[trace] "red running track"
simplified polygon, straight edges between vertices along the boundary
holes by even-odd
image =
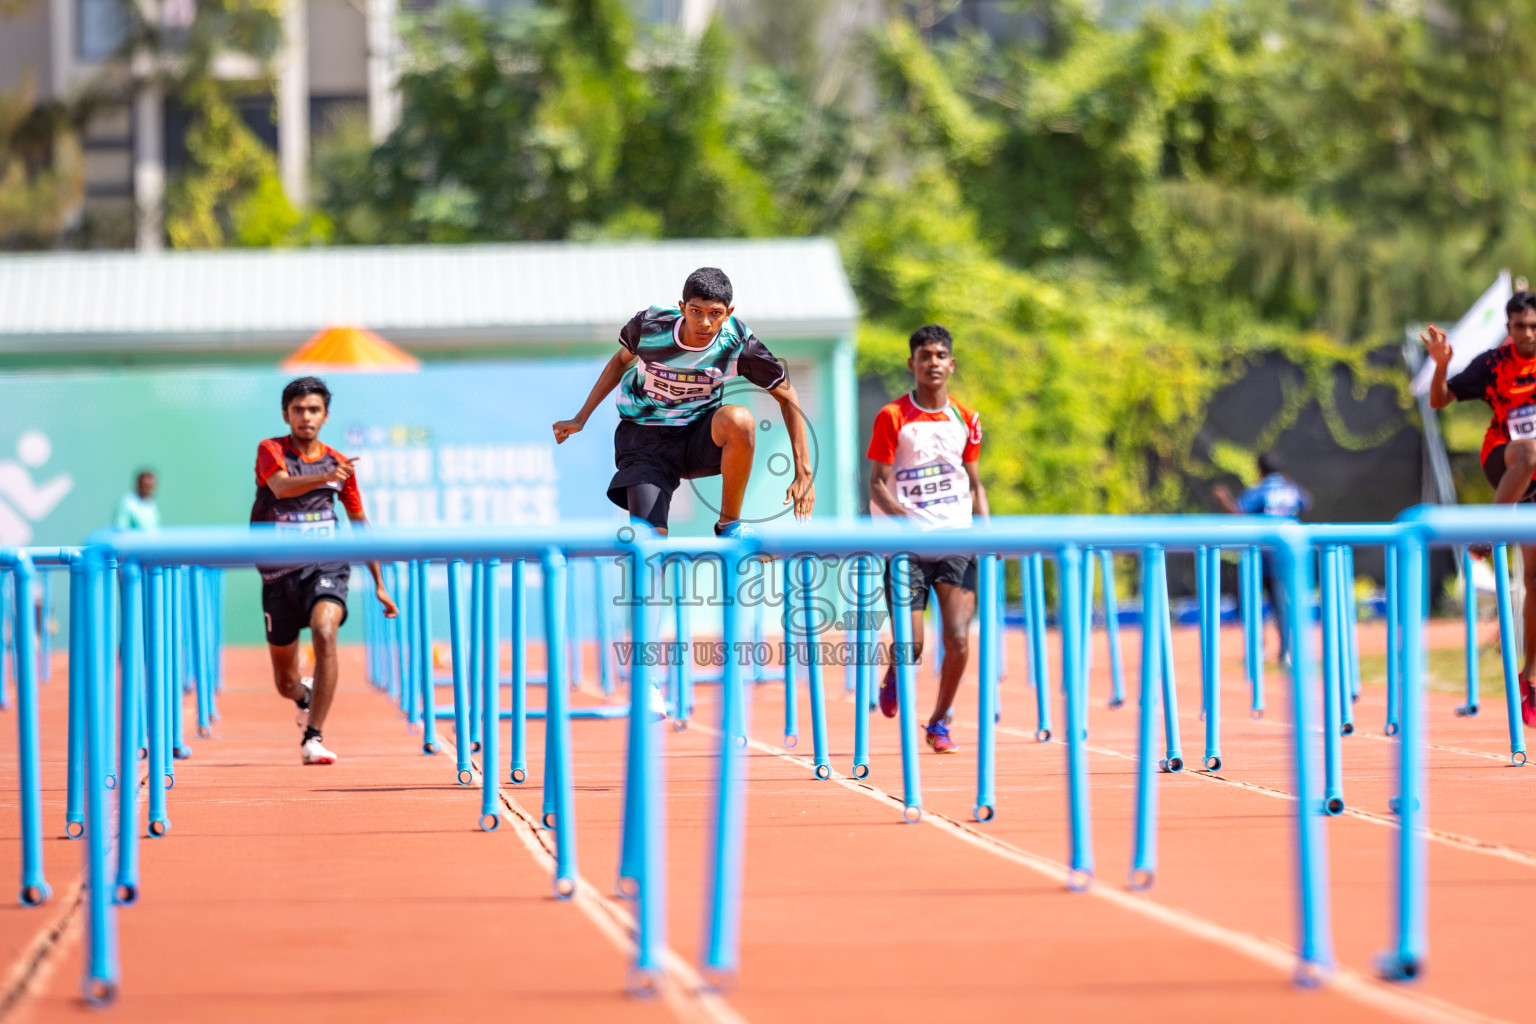
[[[530,726],[530,783],[507,789],[507,821],[495,835],[477,829],[478,791],[456,785],[451,754],[425,758],[389,700],[361,682],[361,653],[350,652],[327,740],[342,756],[332,768],[300,767],[291,706],[272,693],[261,650],[231,650],[219,731],[179,764],[168,838],[143,841],[142,898],[120,913],[124,988],[112,1020],[277,1020],[304,1013],[326,1021],[477,1019],[510,1012],[529,1020],[699,1019],[704,1020],[1102,1020],[1133,1015],[1159,1020],[1531,1021],[1526,925],[1536,902],[1536,768],[1509,768],[1500,703],[1473,720],[1453,717],[1454,696],[1432,693],[1430,961],[1426,978],[1410,987],[1374,981],[1372,956],[1389,943],[1392,821],[1386,811],[1394,744],[1380,735],[1385,694],[1370,686],[1356,709],[1359,732],[1344,740],[1348,813],[1328,823],[1339,975],[1321,991],[1290,986],[1294,924],[1286,703],[1277,668],[1270,666],[1269,718],[1249,720],[1236,631],[1224,641],[1224,768],[1161,777],[1158,884],[1147,896],[1128,893],[1135,703],[1108,711],[1103,633],[1097,635],[1089,732],[1097,882],[1085,895],[1065,891],[1064,747],[1034,742],[1034,696],[1023,680],[1021,636],[1012,633],[998,752],[997,819],[974,824],[974,687],[963,688],[955,728],[960,754],[922,758],[926,819],[902,825],[896,726],[874,714],[870,780],[814,780],[810,766],[809,708],[801,697],[802,747],[782,749],[782,686],[758,686],[753,703],[741,979],[723,998],[697,986],[703,859],[718,709],[710,688],[701,688],[694,727],[668,736],[670,944],[676,955],[663,999],[637,1002],[622,995],[628,943],[628,905],[610,899],[617,861],[624,723],[583,720],[575,728],[581,896],[568,904],[549,896],[548,836],[537,829],[542,730]],[[80,1017],[79,845],[63,838],[63,663],[44,695],[46,862],[56,898],[42,909],[0,906],[0,944],[7,962],[2,1015],[40,1022]],[[1203,747],[1195,635],[1176,633],[1185,755],[1196,762]],[[14,746],[0,750],[0,877],[17,878]],[[850,770],[853,712],[837,668],[828,677],[834,770]],[[1436,624],[1432,643],[1459,645],[1459,630]],[[1362,628],[1365,653],[1383,646],[1379,629]],[[1122,640],[1134,674],[1138,638],[1128,629]],[[920,701],[931,701],[933,679],[922,671]]]

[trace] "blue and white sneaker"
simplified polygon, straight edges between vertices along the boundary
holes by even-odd
[[[714,532],[717,537],[732,540],[750,540],[755,538],[756,532],[746,523],[740,519],[727,523],[717,522],[714,527]]]

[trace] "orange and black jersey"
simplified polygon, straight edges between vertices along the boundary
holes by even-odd
[[[1513,344],[1507,343],[1476,356],[1466,368],[1447,381],[1448,390],[1457,401],[1482,399],[1490,405],[1493,414],[1483,442],[1480,458],[1485,462],[1493,450],[1509,441],[1508,417],[1512,410],[1536,403],[1536,358],[1525,359],[1516,354]]]
[[[255,468],[256,493],[250,517],[251,523],[271,523],[281,530],[326,534],[334,534],[337,520],[333,500],[339,496],[348,513],[355,517],[363,516],[363,505],[355,476],[341,483],[332,482],[294,497],[278,498],[267,483],[279,471],[295,477],[329,474],[345,457],[329,446],[322,446],[321,454],[309,460],[294,449],[288,437],[265,439],[259,443]],[[279,569],[259,567],[265,580],[277,579],[293,571],[292,567]]]

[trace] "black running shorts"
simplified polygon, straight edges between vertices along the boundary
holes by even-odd
[[[263,582],[262,598],[267,640],[272,646],[287,646],[297,641],[301,630],[309,627],[313,607],[318,601],[331,600],[343,606],[343,624],[346,620],[350,567],[342,564],[325,564],[303,567],[274,580]]]
[[[906,567],[902,569],[903,592],[910,586],[911,592],[910,607],[915,610],[926,609],[931,588],[937,583],[946,583],[959,586],[972,593],[976,593],[978,568],[976,557],[956,555],[927,559],[907,555],[900,558]],[[888,558],[885,576],[885,591],[888,604],[894,609],[895,601],[893,569],[898,557]]]
[[[1505,451],[1508,443],[1499,445],[1490,451],[1488,456],[1482,465],[1485,477],[1496,491],[1506,471]],[[1528,484],[1526,491],[1520,500],[1522,502],[1536,502],[1536,480],[1532,480]]]
[[[684,426],[653,425],[621,420],[614,435],[616,472],[607,491],[610,500],[616,505],[627,510],[626,489],[634,484],[652,484],[663,492],[663,504],[669,508],[671,496],[682,480],[720,475],[723,449],[712,440],[711,429],[715,407]]]

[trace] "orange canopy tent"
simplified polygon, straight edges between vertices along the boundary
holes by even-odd
[[[420,360],[365,328],[351,325],[334,325],[321,330],[279,365],[286,372],[326,372],[349,371],[376,372],[410,372],[420,369]]]

